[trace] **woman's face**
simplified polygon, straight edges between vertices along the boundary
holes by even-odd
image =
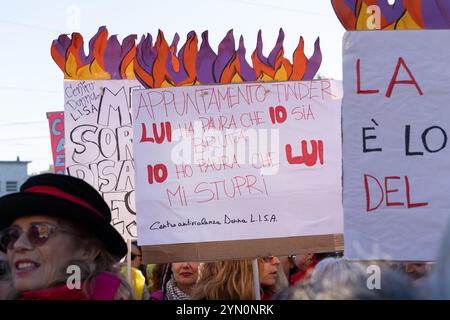
[[[142,263],[142,255],[140,250],[138,246],[132,245],[131,248],[131,266],[135,268],[139,268]]]
[[[83,255],[82,250],[77,249],[75,235],[62,230],[57,229],[50,232],[46,238],[47,225],[60,227],[56,219],[46,216],[35,215],[16,219],[11,226],[20,229],[20,235],[13,245],[7,250],[7,254],[11,269],[12,276],[15,287],[20,292],[47,288],[55,281],[64,276],[67,268],[71,260],[78,259],[83,259]],[[32,226],[42,226],[42,232],[34,233],[40,235],[40,243],[35,243],[27,237],[28,232]]]
[[[302,270],[307,270],[309,267],[314,261],[314,254],[310,253],[306,254],[297,254],[295,260],[298,267]]]
[[[198,273],[199,263],[195,262],[183,262],[179,263],[172,263],[172,270],[174,279],[177,284],[183,286],[193,286],[196,282],[198,277]]]
[[[278,275],[278,266],[280,262],[279,258],[275,256],[270,256],[272,257],[266,257],[259,259],[259,273],[260,285],[263,286],[267,287],[274,286],[276,282]]]

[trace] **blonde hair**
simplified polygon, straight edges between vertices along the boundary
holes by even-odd
[[[68,265],[76,265],[80,268],[82,281],[83,281],[83,291],[86,296],[90,298],[95,280],[102,272],[107,272],[113,275],[119,279],[121,283],[117,298],[122,299],[132,299],[132,290],[130,285],[120,271],[117,257],[114,256],[105,249],[103,243],[87,230],[78,223],[64,219],[58,219],[58,224],[73,231],[72,236],[78,238],[73,243],[75,247],[94,252],[99,251],[94,260],[73,260],[68,263]],[[66,283],[68,276],[66,272],[67,268],[60,271],[60,278],[54,281],[52,285]]]
[[[200,270],[199,279],[193,291],[192,295],[193,299],[220,300],[254,300],[255,298],[253,284],[252,264],[250,260],[231,260],[229,261],[224,261],[205,263],[201,265]]]

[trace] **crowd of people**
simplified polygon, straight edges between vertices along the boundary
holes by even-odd
[[[109,299],[162,300],[255,300],[257,296],[255,288],[259,288],[261,300],[326,299],[450,299],[450,228],[446,234],[437,263],[360,262],[346,260],[341,252],[319,253],[305,253],[283,257],[271,256],[257,258],[259,282],[255,284],[252,260],[234,260],[210,262],[175,262],[168,264],[142,264],[142,249],[134,241],[131,248],[131,278],[125,258],[129,249],[121,236],[112,226],[110,209],[97,191],[84,181],[70,176],[49,174],[32,176],[22,185],[19,192],[3,196],[0,200],[0,299],[85,300]]]

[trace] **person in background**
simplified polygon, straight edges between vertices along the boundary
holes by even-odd
[[[20,188],[19,192],[6,195],[0,198],[0,249],[7,253],[13,282],[20,299],[76,300],[93,299],[131,299],[131,288],[115,266],[127,252],[127,246],[121,235],[112,227],[110,209],[99,193],[91,186],[82,180],[71,176],[52,174],[43,174],[30,177]]]
[[[309,277],[311,274],[315,266],[318,262],[316,257],[315,254],[311,253],[306,253],[308,254],[299,254],[295,256],[295,263],[298,269],[298,271],[290,277],[290,281],[292,285],[297,283]]]
[[[313,286],[322,288],[324,290],[339,290],[347,285],[359,285],[361,281],[363,282],[367,278],[364,266],[356,262],[352,262],[342,258],[329,257],[324,259],[317,264],[312,272],[310,280]]]
[[[272,291],[277,292],[278,292],[285,289],[285,288],[289,287],[290,283],[289,284],[288,276],[285,271],[284,266],[283,267],[281,263],[278,266],[278,274],[276,282],[274,286],[273,285],[274,290]]]
[[[315,266],[322,260],[328,257],[341,257],[343,254],[336,252],[329,252],[327,253],[315,253],[299,254],[295,256],[295,263],[298,268],[298,271],[290,277],[290,281],[291,285],[293,285],[301,281],[308,279],[311,275],[314,270]]]
[[[142,262],[142,251],[141,247],[137,244],[137,241],[132,241],[131,244],[131,266],[140,270],[145,279],[145,284],[148,285],[148,281],[146,271],[146,267]]]
[[[427,276],[422,286],[419,291],[422,299],[446,300],[450,300],[450,219],[449,219],[443,235],[441,244],[438,253],[436,263],[431,271]]]
[[[162,289],[165,264],[148,264],[146,270],[147,277],[149,280],[149,292],[153,293],[154,292]]]
[[[259,276],[261,291],[261,300],[267,300],[271,299],[273,295],[277,290],[276,285],[279,278],[279,273],[283,272],[281,267],[279,258],[275,256],[267,256],[258,259]]]
[[[254,300],[255,296],[253,283],[252,260],[226,260],[228,261],[223,261],[203,263],[200,270],[200,276],[192,294],[193,300]]]
[[[144,275],[141,270],[145,267],[142,264],[142,255],[141,248],[137,245],[137,241],[131,241],[131,276],[130,283],[132,290],[133,294],[133,298],[137,300],[150,300],[150,294],[148,288],[146,284],[146,279]],[[126,260],[125,261],[120,270],[124,277],[128,277],[128,270]]]
[[[289,286],[291,283],[291,277],[298,272],[299,272],[299,268],[298,268],[295,255],[291,255],[287,256],[284,256],[278,257],[280,261],[280,265],[287,281]],[[280,281],[284,282],[284,279]],[[284,277],[279,277],[282,278]]]
[[[0,253],[0,300],[10,300],[15,298],[16,294],[12,281],[11,276],[10,267],[5,254],[1,252]]]
[[[431,269],[431,264],[426,262],[417,262],[415,263],[411,262],[409,263],[405,263],[403,264],[404,272],[408,275],[413,279],[415,280],[419,280],[425,277]]]
[[[342,258],[336,258],[330,257],[319,262],[312,273],[311,277],[292,286],[276,295],[273,299],[284,300],[346,300],[350,299],[361,300],[396,299],[416,299],[416,293],[411,281],[403,272],[397,271],[385,266],[380,266],[379,281],[371,281],[368,277],[372,274],[367,274],[366,270],[370,263],[364,264],[356,262],[352,262]],[[368,282],[375,287],[369,287]]]
[[[256,300],[254,281],[253,277],[252,260],[228,260],[201,264],[201,268],[200,277],[194,291],[193,298],[197,300]],[[258,258],[258,265],[261,299],[263,300],[270,299],[276,290],[278,278],[278,274],[283,272],[278,257],[272,256]]]
[[[299,272],[299,268],[296,262],[296,257],[295,255],[291,255],[289,256],[288,257],[289,267],[289,271],[288,276],[289,284],[291,284],[291,280],[292,276],[298,272]]]
[[[199,263],[197,262],[179,262],[173,263],[167,265],[163,283],[163,289],[156,291],[151,294],[151,300],[191,300],[192,291],[198,279]]]

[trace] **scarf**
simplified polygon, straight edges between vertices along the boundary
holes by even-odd
[[[20,299],[29,300],[102,300],[113,300],[121,283],[118,277],[110,273],[102,272],[95,279],[92,292],[90,297],[86,296],[82,289],[69,289],[66,284],[60,285],[50,288],[23,292]],[[83,288],[82,284],[81,288]]]
[[[191,300],[191,297],[178,288],[173,280],[173,278],[171,278],[167,283],[165,289],[165,300]]]
[[[46,289],[30,291],[23,292],[20,299],[29,300],[87,300],[88,298],[81,289],[69,289],[65,284],[62,285]]]

